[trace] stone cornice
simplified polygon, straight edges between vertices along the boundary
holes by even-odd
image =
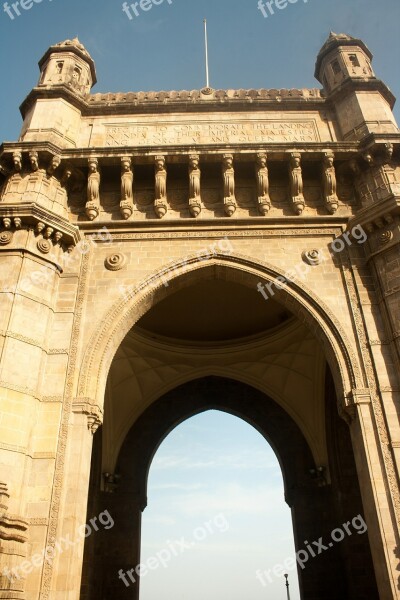
[[[4,161],[3,168],[12,171],[12,153],[18,151],[25,153],[34,150],[49,157],[57,154],[64,163],[72,163],[76,166],[86,166],[89,158],[95,157],[104,164],[117,164],[123,156],[131,156],[135,159],[153,164],[155,156],[162,154],[176,157],[176,162],[181,162],[181,156],[187,158],[194,150],[194,144],[163,145],[159,146],[152,145],[146,146],[105,146],[61,149],[53,143],[41,142],[5,142],[0,147],[0,158]],[[268,151],[269,161],[282,160],[289,157],[294,148],[301,153],[303,160],[322,160],[327,150],[333,151],[337,160],[347,160],[355,158],[360,151],[360,144],[355,141],[326,141],[322,142],[278,142],[261,144],[257,143],[234,143],[214,145],[202,144],[195,144],[195,151],[203,158],[210,162],[220,162],[222,153],[229,151],[236,154],[235,160],[248,159],[250,154],[255,159],[260,149]],[[392,142],[400,144],[400,136]]]
[[[62,98],[73,105],[81,111],[83,116],[98,115],[173,112],[181,111],[188,112],[217,111],[233,109],[237,111],[244,110],[248,111],[250,106],[257,110],[273,109],[280,110],[292,110],[298,106],[303,110],[306,104],[308,109],[314,108],[318,110],[325,104],[324,92],[318,88],[308,89],[269,89],[211,90],[209,94],[203,90],[159,91],[116,93],[101,93],[90,95],[80,96],[68,86],[60,84],[56,86],[38,86],[32,89],[20,106],[20,111],[23,118],[36,99],[41,98],[51,99]]]

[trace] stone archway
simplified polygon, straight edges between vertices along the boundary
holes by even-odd
[[[81,370],[78,402],[90,402],[93,406],[101,402],[102,408],[106,379],[114,358],[127,334],[143,315],[153,307],[157,306],[166,298],[197,283],[211,280],[232,281],[254,291],[259,280],[271,280],[282,274],[268,265],[256,263],[245,256],[221,255],[206,260],[195,257],[186,260],[184,265],[177,263],[162,272],[165,281],[151,277],[122,299],[107,313],[88,344]],[[365,485],[364,455],[359,450],[365,442],[357,422],[352,420],[356,413],[355,399],[362,382],[358,361],[352,345],[341,326],[329,310],[320,302],[300,283],[289,282],[287,286],[277,292],[276,297],[277,302],[288,309],[295,318],[297,324],[305,327],[312,337],[318,340],[323,355],[328,362],[335,385],[335,392],[331,391],[335,410],[335,419],[338,419],[338,411],[352,424],[351,431],[352,445],[359,449],[355,454],[360,480],[364,505],[372,507],[371,490]],[[130,547],[125,549],[131,563],[139,557],[140,512],[143,507],[143,493],[137,488],[135,492],[136,529],[130,539]],[[92,470],[92,483],[99,492],[104,468],[101,458],[99,463]],[[175,387],[182,382],[170,382],[170,387],[148,399],[148,406],[142,406],[137,418],[154,404],[167,390]],[[85,568],[81,598],[91,598],[90,572]],[[378,535],[380,525],[374,512],[370,510],[368,525],[373,534]],[[206,369],[195,376],[202,377],[212,374],[237,379],[226,372],[208,367],[208,374]],[[375,568],[382,564],[380,556],[381,550],[379,543],[372,546]],[[97,435],[93,457],[98,457],[102,452],[99,447],[104,439],[100,441]],[[99,506],[92,493],[91,512],[101,509],[101,500]],[[311,513],[324,515],[323,502]],[[315,459],[315,453],[308,444],[307,449],[312,455],[314,467],[319,466]],[[330,527],[335,528],[338,524],[333,517],[336,513],[332,509]],[[374,597],[375,587],[369,583],[368,598]],[[318,540],[322,535],[312,528],[308,538],[315,534]],[[326,500],[331,507],[337,502],[333,496]],[[347,569],[352,560],[348,559],[340,568]],[[276,398],[266,393],[270,400],[282,405]],[[256,380],[249,383],[255,388],[261,389]],[[306,492],[298,501],[307,503]],[[328,527],[327,522],[318,524],[325,531]],[[103,590],[113,584],[104,582]],[[319,591],[315,596],[309,595],[304,597],[318,598]],[[194,372],[186,380],[195,379]],[[294,419],[295,425],[301,429],[300,424]],[[91,552],[89,543],[86,555]],[[311,583],[306,584],[312,593]],[[353,477],[357,480],[357,474],[354,470]],[[104,424],[106,429],[108,421],[106,417]],[[349,443],[350,455],[354,455]],[[96,594],[104,593],[97,589]],[[329,473],[328,479],[334,475]]]
[[[114,597],[131,599],[140,597],[138,579],[128,589],[117,576],[121,569],[125,573],[140,563],[140,531],[141,513],[147,502],[147,475],[154,453],[167,434],[182,421],[200,412],[211,409],[223,410],[243,419],[258,429],[274,449],[281,465],[285,488],[285,498],[292,510],[296,549],[305,547],[303,540],[329,540],[332,531],[363,511],[348,427],[337,415],[332,379],[328,371],[325,389],[330,464],[332,475],[332,485],[323,485],[309,473],[316,467],[309,447],[299,428],[281,407],[257,390],[239,382],[218,377],[208,377],[192,381],[169,392],[152,404],[130,429],[119,454],[117,470],[121,478],[117,489],[111,496],[99,491],[101,430],[97,433],[92,468],[89,509],[94,514],[108,506],[115,520],[115,527],[105,536],[101,535],[88,540],[85,552],[83,585],[81,595],[82,600]],[[378,597],[367,536],[354,535],[349,537],[326,552],[311,559],[305,570],[299,569],[299,574],[302,597],[308,600],[335,600],[339,597],[343,599],[372,600]]]
[[[275,282],[278,277],[284,277],[284,272],[276,267],[243,255],[216,253],[210,258],[200,258],[196,255],[186,257],[184,262],[174,261],[163,269],[162,273],[156,272],[138,285],[121,294],[120,298],[106,314],[92,335],[86,347],[79,376],[78,397],[77,402],[89,402],[93,406],[103,409],[106,383],[112,361],[125,336],[143,315],[155,305],[168,296],[194,283],[211,278],[238,282],[256,291],[257,283],[261,280]],[[322,345],[333,376],[338,396],[341,400],[341,407],[345,412],[352,402],[351,391],[362,386],[362,377],[356,352],[340,322],[325,304],[301,281],[287,281],[281,289],[277,288],[275,299],[284,306],[309,328]]]

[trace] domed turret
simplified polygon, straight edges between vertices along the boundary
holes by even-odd
[[[363,41],[345,34],[338,34],[331,32],[327,40],[321,49],[316,60],[315,77],[322,83],[325,92],[335,107],[337,120],[343,139],[361,139],[372,133],[394,133],[398,131],[392,111],[395,102],[395,98],[385,83],[376,78],[371,66],[372,54]]]
[[[375,78],[371,65],[372,55],[366,45],[360,40],[345,34],[338,34],[331,32],[327,40],[319,52],[316,63],[315,76],[323,85],[328,94],[343,84],[346,79],[361,79],[363,80]]]
[[[96,81],[95,63],[83,45],[79,41],[77,37],[72,40],[66,40],[50,47],[39,62],[41,74],[38,86],[48,86],[67,85],[78,93],[83,95],[89,93]]]

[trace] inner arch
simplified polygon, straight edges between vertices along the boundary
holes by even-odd
[[[261,434],[246,422],[224,411],[208,410],[186,420],[171,431],[158,448],[151,464],[148,485],[148,505],[143,514],[141,560],[152,567],[141,580],[140,600],[151,600],[157,597],[178,597],[182,589],[194,600],[242,597],[261,598],[269,595],[279,597],[284,587],[283,575],[266,577],[262,572],[295,555],[291,511],[284,501],[284,491],[281,468],[272,448]],[[292,600],[298,600],[298,584],[295,563],[288,560]],[[165,569],[158,559],[158,553],[165,558]]]

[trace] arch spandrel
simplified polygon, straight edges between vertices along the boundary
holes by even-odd
[[[199,257],[195,255],[187,257],[184,264],[179,260],[174,261],[144,280],[122,296],[107,313],[90,339],[85,352],[79,376],[78,395],[77,402],[88,400],[102,409],[107,378],[112,361],[121,343],[129,331],[148,310],[169,295],[202,280],[214,278],[236,282],[254,288],[255,294],[258,281],[274,282],[278,276],[284,276],[284,271],[266,262],[255,261],[246,256],[233,253],[228,255],[220,252],[209,258]],[[345,412],[348,407],[349,397],[353,389],[363,387],[359,362],[353,345],[336,317],[323,301],[302,283],[289,281],[284,289],[276,290],[274,299],[290,310],[297,318],[309,328],[321,343],[334,378],[337,395],[341,402],[341,407]]]

